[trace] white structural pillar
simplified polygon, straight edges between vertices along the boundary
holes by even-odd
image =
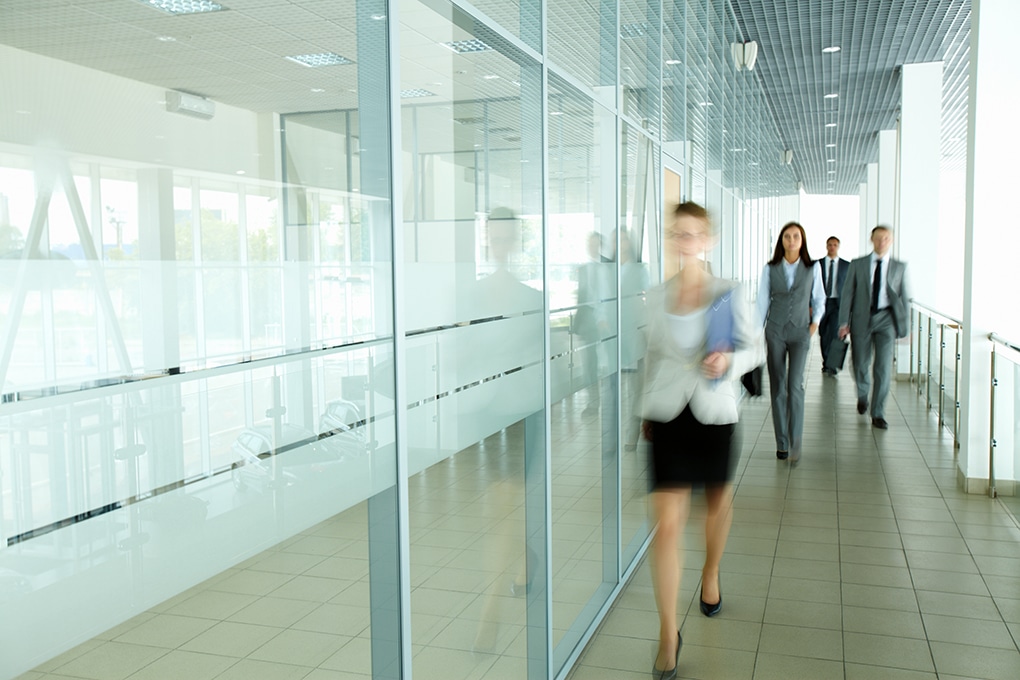
[[[870,226],[878,225],[878,162],[867,164],[867,184],[869,188],[867,196],[867,200],[866,204],[861,206],[865,221],[866,229],[865,233],[870,232]]]
[[[964,250],[964,321],[961,392],[961,448],[958,472],[965,490],[982,494],[988,489],[990,438],[990,399],[991,381],[989,332],[1016,333],[1015,308],[1010,309],[1010,291],[1015,290],[1016,256],[1020,248],[1020,232],[1015,227],[1016,199],[1016,160],[1020,155],[1020,137],[1002,133],[1015,127],[1015,113],[1020,107],[1014,60],[1015,27],[1020,24],[1020,4],[1014,0],[974,0],[971,18],[966,223]],[[996,451],[996,479],[999,493],[1012,493],[1016,477],[1011,452],[1000,446]]]
[[[908,268],[912,294],[918,301],[938,309],[938,302],[935,298],[937,277],[939,206],[942,87],[943,62],[920,63],[902,66],[902,82],[899,168],[899,192],[896,243],[901,258],[915,263]]]
[[[869,214],[867,208],[869,195],[872,191],[867,182],[859,183],[859,189],[858,193],[859,199],[860,233],[863,234],[869,230]]]
[[[895,208],[897,173],[897,145],[898,130],[883,130],[879,132],[879,145],[877,209],[877,224],[895,227]],[[870,229],[863,242],[867,242],[870,237]]]

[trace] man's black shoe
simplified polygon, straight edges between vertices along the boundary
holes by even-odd
[[[868,403],[866,399],[858,399],[857,404],[857,414],[863,414],[867,411]]]
[[[888,429],[888,425],[887,421],[883,418],[872,418],[872,425],[876,428],[884,430]]]
[[[777,459],[782,460],[786,460],[789,456],[789,452],[787,451],[778,450],[777,449],[776,454]]]

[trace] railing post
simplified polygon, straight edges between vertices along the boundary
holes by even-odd
[[[996,357],[995,344],[993,340],[991,354],[991,377],[990,400],[990,432],[989,455],[989,483],[988,492],[991,499],[996,497],[994,462],[995,457],[994,452],[996,446],[995,431],[995,391],[997,385],[995,359]]]
[[[959,398],[959,382],[961,355],[960,350],[960,339],[962,327],[958,326],[956,334],[955,351],[954,382],[954,427],[953,431],[954,439],[954,449],[959,449],[960,445],[959,438],[960,403]]]
[[[910,333],[910,364],[908,368],[907,382],[908,384],[914,381],[914,334]],[[914,313],[911,309],[910,315],[912,320],[914,317]],[[920,317],[920,312],[918,312],[918,316]]]
[[[931,359],[931,348],[933,337],[933,327],[932,329],[933,319],[930,315],[928,318],[928,338],[926,354],[926,406],[929,411],[931,408],[931,401],[930,386],[932,378]]]
[[[939,383],[938,406],[938,426],[940,430],[940,436],[944,422],[945,382],[944,384],[945,368],[944,356],[945,352],[945,323],[939,323]]]
[[[922,328],[922,312],[918,309],[917,318],[917,393],[919,397],[921,394],[921,382],[922,378],[921,367],[922,365],[920,348],[921,350]]]

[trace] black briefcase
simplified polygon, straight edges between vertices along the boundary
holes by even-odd
[[[837,337],[830,344],[825,363],[825,368],[835,371],[842,370],[845,362],[847,352],[848,344],[841,339]]]

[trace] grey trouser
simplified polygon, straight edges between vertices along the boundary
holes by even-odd
[[[895,334],[892,312],[887,309],[872,315],[869,331],[864,334],[851,332],[851,345],[858,399],[867,400],[871,385],[872,355],[874,355],[873,373],[874,388],[871,400],[871,418],[884,418],[884,408],[890,385]]]
[[[796,327],[787,323],[782,329],[766,329],[767,359],[770,387],[772,413],[777,451],[800,451],[803,430],[805,393],[804,386],[804,371],[810,344],[810,333],[808,327]]]

